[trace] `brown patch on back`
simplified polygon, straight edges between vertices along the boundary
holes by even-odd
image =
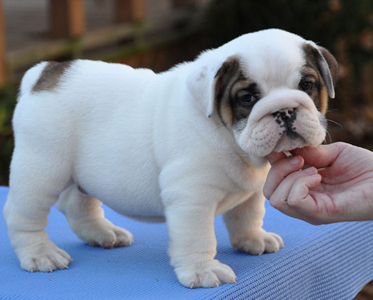
[[[48,62],[48,63],[44,68],[38,80],[35,84],[32,90],[32,92],[48,91],[53,91],[59,84],[61,80],[61,77],[65,74],[66,70],[70,67],[71,63],[70,61],[66,62],[61,62],[63,63],[55,62]]]

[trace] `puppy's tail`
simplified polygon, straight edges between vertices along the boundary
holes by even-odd
[[[23,77],[21,83],[19,91],[19,95],[18,100],[24,95],[29,94],[37,82],[41,75],[41,74],[48,62],[41,62],[36,65],[28,70]]]

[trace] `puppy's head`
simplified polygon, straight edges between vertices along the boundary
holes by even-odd
[[[326,122],[324,116],[327,109],[328,97],[334,98],[334,87],[338,74],[338,64],[332,55],[325,49],[296,35],[281,30],[271,29],[241,36],[217,49],[203,53],[193,64],[187,79],[188,88],[201,110],[209,117],[223,123],[226,128],[232,132],[238,144],[245,152],[258,157],[263,157],[274,151],[278,152],[310,145],[315,146],[321,144],[325,138],[326,130]]]

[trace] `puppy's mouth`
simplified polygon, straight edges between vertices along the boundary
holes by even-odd
[[[294,140],[298,138],[300,138],[304,140],[304,138],[296,132],[291,130],[286,130],[285,135],[286,133],[286,136],[292,140]]]
[[[309,145],[312,143],[307,142],[307,141],[303,136],[296,132],[290,130],[282,132],[282,135],[275,144],[271,152],[278,152],[289,151],[293,150],[297,148],[304,147]]]
[[[248,123],[243,131],[237,131],[237,141],[243,150],[257,157],[264,157],[272,152],[276,152],[289,151],[297,148],[301,148],[307,146],[317,146],[324,140],[326,131],[323,125],[322,118],[320,121],[320,116],[312,111],[303,107],[289,108],[282,109],[274,113],[268,114],[260,119],[259,122]]]
[[[281,136],[275,146],[276,149],[277,145],[285,139],[295,140],[299,139],[300,141],[306,145],[307,143],[306,139],[301,135],[297,132],[290,129],[288,129],[283,131]],[[293,150],[291,149],[285,149],[288,150]]]

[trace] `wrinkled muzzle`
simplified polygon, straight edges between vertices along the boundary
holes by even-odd
[[[244,128],[235,132],[235,136],[239,145],[245,152],[258,157],[264,157],[274,151],[278,152],[303,147],[309,145],[316,146],[322,143],[325,138],[326,132],[326,124],[324,116],[317,110],[313,101],[307,94],[301,91],[286,89],[282,89],[273,91],[259,101],[254,107],[250,115]]]

